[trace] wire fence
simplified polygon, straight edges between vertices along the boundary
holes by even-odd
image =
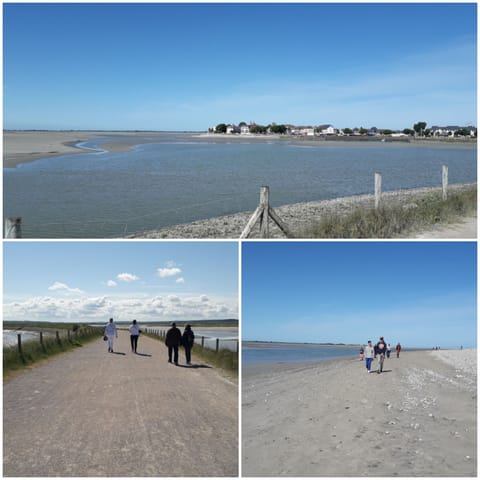
[[[21,332],[9,332],[10,339],[6,340],[4,331],[3,352],[3,359],[4,365],[20,360],[24,363],[28,360],[34,360],[40,354],[46,354],[57,349],[63,349],[71,345],[77,344],[82,340],[98,336],[102,333],[104,328],[88,326],[74,329],[62,329],[56,330],[52,329],[37,331]]]
[[[22,235],[17,238],[115,238],[139,235],[151,231],[158,231],[162,229],[223,216],[251,212],[257,207],[258,189],[252,189],[239,195],[223,192],[212,193],[218,198],[206,201],[168,207],[162,206],[157,211],[128,216],[116,220],[106,219],[50,222],[50,217],[43,219],[38,215],[33,222],[28,216],[23,217],[21,228]],[[300,203],[313,200],[304,199],[298,189],[281,190],[281,198],[291,198],[293,203]],[[441,186],[445,199],[448,183],[448,170],[445,164],[442,168]],[[375,205],[378,206],[381,193],[381,179],[379,187],[377,184],[379,173],[375,173]],[[10,224],[5,230],[5,237],[16,238],[10,235],[15,227]],[[365,185],[365,189],[352,195],[359,195],[372,193],[372,188]],[[276,207],[281,202],[275,201],[275,190],[272,190],[271,205]],[[319,201],[331,198],[328,194],[323,198],[320,191],[315,200]],[[435,179],[433,186],[425,188],[435,188],[439,185]],[[21,218],[9,218],[20,222]],[[396,190],[401,191],[403,187],[399,186]]]
[[[196,335],[195,338],[194,343],[208,349],[213,351],[218,352],[222,350],[227,350],[238,353],[239,351],[239,341],[237,337],[231,337],[225,338],[209,336],[204,336]],[[147,328],[142,331],[147,334],[159,337],[161,340],[165,340],[166,335],[167,331],[162,329],[153,329]]]

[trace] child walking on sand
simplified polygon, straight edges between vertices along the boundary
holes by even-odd
[[[374,356],[374,348],[373,348],[371,340],[369,340],[367,345],[364,350],[364,354],[366,363],[366,368],[368,373],[372,372],[371,371],[371,367]]]

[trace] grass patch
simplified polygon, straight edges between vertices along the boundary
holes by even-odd
[[[84,344],[99,338],[103,330],[91,327],[80,328],[68,335],[66,330],[63,330],[58,339],[55,335],[44,335],[42,344],[39,338],[32,339],[22,342],[22,348],[20,353],[17,345],[3,348],[3,372],[4,378],[15,371],[25,368],[33,364],[72,349],[83,346]]]
[[[412,199],[410,203],[402,206],[384,206],[377,209],[357,209],[346,215],[328,215],[302,232],[300,238],[393,238],[401,236],[409,232],[432,227],[436,224],[444,224],[453,223],[468,215],[475,215],[477,211],[477,190],[476,186],[466,190],[449,194],[447,200],[443,201],[441,192],[435,192]]]
[[[227,349],[221,349],[217,352],[214,350],[204,347],[195,343],[192,349],[192,357],[194,356],[201,359],[210,365],[238,375],[238,353]],[[146,333],[145,335],[153,339],[164,342],[164,338],[153,334]],[[182,354],[182,346],[179,349],[179,355]]]

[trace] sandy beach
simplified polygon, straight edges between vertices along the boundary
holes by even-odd
[[[300,235],[305,229],[324,215],[336,214],[346,214],[358,208],[374,208],[374,195],[370,195],[359,195],[320,201],[306,202],[283,206],[274,209],[281,219],[295,235]],[[242,212],[240,213],[182,224],[153,231],[142,232],[129,236],[129,238],[225,238],[238,239],[249,220],[253,212]],[[431,237],[422,232],[406,235],[410,237],[418,235],[419,238],[477,238],[477,220],[475,216],[470,218],[460,221],[458,225],[443,225],[433,229]],[[382,193],[382,202],[388,206],[411,204],[415,203],[418,199],[430,194],[441,192],[441,187],[421,188]],[[283,232],[274,224],[270,221],[270,238],[285,238]],[[449,192],[456,192],[471,188],[475,184],[449,185]],[[249,238],[259,238],[260,234],[258,224]]]
[[[383,374],[367,373],[364,364],[357,359],[329,361],[312,364],[285,364],[257,369],[252,367],[243,370],[242,409],[242,476],[285,476],[289,477],[318,476],[398,476],[402,477],[427,476],[477,476],[476,350],[447,351],[402,352],[399,358],[386,359]]]
[[[104,136],[117,137],[118,141],[111,141],[107,143],[102,143],[102,149],[111,152],[125,152],[131,150],[137,145],[148,143],[155,143],[161,140],[165,134],[161,132],[117,132],[95,131],[3,131],[3,167],[12,168],[20,164],[29,162],[43,158],[89,152],[86,150],[75,146],[77,143]]]

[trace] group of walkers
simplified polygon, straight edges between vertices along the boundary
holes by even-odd
[[[366,368],[368,373],[371,373],[373,360],[376,358],[378,360],[378,364],[376,372],[379,374],[383,372],[383,367],[385,358],[390,358],[391,352],[391,345],[385,342],[383,335],[373,347],[371,340],[368,340],[368,345],[364,348],[362,347],[360,351],[360,358],[361,360],[365,359]],[[395,348],[397,357],[398,359],[400,355],[400,352],[402,348],[400,343],[397,343]]]
[[[182,345],[185,349],[186,361],[187,365],[191,365],[191,351],[193,347],[195,337],[190,325],[186,325],[183,333],[176,327],[176,323],[172,323],[171,328],[166,332],[165,343],[168,348],[168,362],[172,364],[172,356],[174,364],[178,366],[179,348]],[[119,337],[116,325],[111,317],[105,328],[104,334],[104,338],[108,343],[108,352],[113,354],[114,339]],[[138,339],[141,331],[136,320],[133,320],[131,325],[129,327],[131,347],[133,353],[137,353]]]

